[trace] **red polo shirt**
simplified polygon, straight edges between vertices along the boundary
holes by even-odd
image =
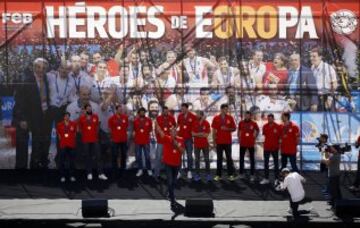
[[[124,114],[114,114],[114,115],[110,117],[108,121],[108,125],[110,130],[112,142],[116,143],[120,143],[127,142],[127,136],[128,120],[128,116]]]
[[[65,121],[61,121],[63,122],[58,123],[56,129],[58,137],[59,143],[59,145],[61,149],[68,148],[75,148],[76,146],[76,138],[77,126],[76,122],[71,121],[70,120],[66,126]]]
[[[201,122],[198,120],[196,120],[193,125],[192,132],[197,133],[210,133],[210,125],[208,121],[206,120],[201,121]],[[209,146],[208,139],[207,137],[200,137],[194,136],[194,147],[197,148],[201,149],[202,148],[206,148]]]
[[[166,135],[168,135],[170,131],[170,127],[171,128],[176,126],[176,121],[174,116],[169,114],[167,115],[161,115],[156,118],[156,120],[160,128],[165,134]],[[157,133],[156,135],[157,143],[163,144],[162,143],[162,139]]]
[[[240,146],[243,147],[254,147],[255,143],[256,136],[256,132],[259,132],[259,128],[256,122],[252,120],[246,121],[247,120],[243,120],[239,122],[238,129],[240,132]]]
[[[148,117],[144,117],[142,118],[138,116],[138,117],[135,118],[134,123],[134,130],[135,136],[134,140],[135,144],[141,145],[145,145],[150,143],[150,136],[152,129],[152,120]]]
[[[221,129],[223,125],[224,126],[228,128],[232,128],[235,129],[236,127],[236,125],[234,119],[231,115],[226,114],[224,118],[221,117],[221,114],[217,114],[213,119],[211,127],[217,131],[216,134],[216,144],[231,144],[232,142],[232,132],[230,131],[226,131]]]
[[[188,112],[186,116],[182,113],[179,114],[177,122],[179,127],[179,136],[183,138],[185,140],[192,138],[191,131],[193,124],[196,120],[196,116],[193,113],[189,112]]]
[[[286,126],[282,125],[281,126],[281,135],[280,137],[281,143],[280,145],[281,153],[285,155],[296,155],[297,151],[298,137],[300,136],[300,132],[299,128],[295,123],[291,122]]]
[[[278,124],[274,122],[272,123],[266,123],[263,127],[263,134],[265,138],[264,141],[264,149],[265,153],[267,151],[269,152],[278,151],[279,147],[279,143],[281,132],[281,126]]]
[[[99,123],[99,119],[97,115],[95,114],[91,114],[88,119],[87,116],[88,115],[81,115],[79,119],[79,127],[81,132],[82,138],[82,142],[85,143],[94,143],[98,141]]]
[[[176,149],[175,148],[173,144],[173,140],[171,136],[167,135],[165,135],[162,140],[163,142],[163,158],[162,160],[164,164],[177,167],[181,165],[181,161],[182,153]],[[177,136],[175,140],[179,143],[182,148],[185,148],[184,141],[184,139],[180,137]]]

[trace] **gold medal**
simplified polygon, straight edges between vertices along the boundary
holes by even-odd
[[[140,129],[140,132],[143,133],[145,131],[142,129]]]
[[[186,127],[188,126],[184,125],[184,129],[188,128]]]
[[[66,137],[64,138],[68,138],[69,135],[67,133],[63,135]]]
[[[117,129],[120,130],[121,128],[121,126],[118,126]]]
[[[165,126],[164,131],[167,131],[167,128]]]
[[[91,126],[88,126],[87,129],[90,130],[91,130]]]
[[[174,148],[173,153],[177,153],[177,152]]]
[[[249,135],[249,133],[246,133],[245,136],[248,137]]]

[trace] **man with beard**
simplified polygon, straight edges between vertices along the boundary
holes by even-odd
[[[48,155],[50,143],[50,137],[52,126],[49,116],[50,96],[48,80],[46,76],[46,72],[48,67],[48,62],[42,58],[37,58],[33,63],[32,68],[25,71],[21,81],[15,92],[15,104],[13,116],[17,124],[16,131],[16,169],[26,169],[28,162],[28,150],[29,134],[31,131],[32,137],[32,150],[30,164],[31,169],[47,168],[48,164]]]
[[[86,87],[91,88],[93,84],[92,79],[86,72],[81,70],[81,66],[80,61],[81,60],[80,56],[75,55],[71,56],[71,71],[69,74],[70,81],[71,79],[75,85],[72,91],[72,93],[76,100],[77,97],[78,99],[80,87]]]
[[[81,115],[78,122],[81,135],[81,140],[83,144],[84,151],[86,155],[86,164],[87,180],[92,180],[93,178],[92,172],[93,168],[97,169],[98,178],[101,180],[108,180],[104,173],[101,160],[101,155],[99,146],[98,141],[99,143],[99,119],[98,115],[92,112],[92,108],[90,104],[85,104],[84,106],[85,114]]]
[[[229,86],[235,86],[235,83],[238,79],[240,75],[239,69],[229,66],[225,56],[223,56],[218,59],[219,68],[215,71],[212,82],[212,86],[218,88],[221,86],[221,88],[225,88]]]

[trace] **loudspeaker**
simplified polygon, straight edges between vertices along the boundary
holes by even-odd
[[[82,215],[84,218],[95,217],[109,217],[108,208],[108,201],[105,199],[89,199],[87,200],[82,200]]]
[[[185,211],[184,215],[188,217],[214,217],[214,213],[213,212],[214,208],[213,201],[210,199],[187,199],[185,205]]]
[[[342,200],[337,200],[335,203],[335,214],[339,217],[360,217],[360,199],[344,199]]]

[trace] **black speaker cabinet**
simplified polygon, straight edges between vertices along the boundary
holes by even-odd
[[[360,217],[360,199],[344,199],[342,200],[337,200],[335,204],[335,214],[339,217]]]
[[[190,217],[214,217],[214,213],[213,212],[214,208],[213,201],[210,199],[187,199],[185,205],[185,216]]]
[[[109,217],[108,208],[108,201],[104,199],[88,199],[86,200],[82,200],[82,216],[85,218],[104,217]]]

